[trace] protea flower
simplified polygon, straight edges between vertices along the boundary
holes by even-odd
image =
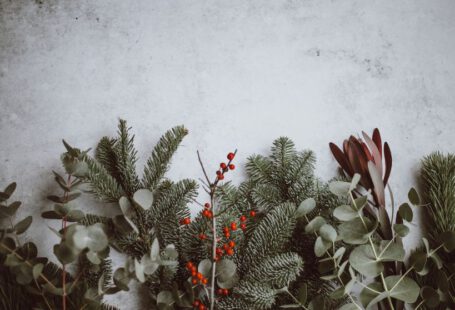
[[[372,138],[362,131],[363,139],[352,136],[343,142],[343,151],[333,143],[330,143],[330,148],[335,158],[345,173],[352,178],[357,172],[361,177],[359,184],[366,189],[372,191],[375,202],[379,206],[385,206],[385,202],[384,189],[387,184],[390,174],[392,166],[392,158],[390,148],[386,141],[383,146],[379,130],[376,128],[373,132]],[[384,165],[383,163],[384,156]]]

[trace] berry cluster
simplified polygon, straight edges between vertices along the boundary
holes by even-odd
[[[201,284],[206,285],[208,284],[208,280],[207,278],[203,276],[203,274],[197,271],[197,267],[191,262],[188,262],[186,265],[187,270],[191,273],[192,280],[191,281],[193,285]]]
[[[224,178],[224,174],[230,170],[234,170],[235,169],[235,165],[231,163],[235,156],[235,153],[230,152],[229,154],[228,152],[227,159],[229,160],[227,164],[223,162],[221,163],[220,164],[220,169],[216,171],[217,179],[218,180],[223,180]]]
[[[196,299],[193,303],[194,310],[195,309],[201,310],[205,310],[208,308],[198,299]]]

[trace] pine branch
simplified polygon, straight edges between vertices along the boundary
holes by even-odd
[[[118,164],[116,155],[114,151],[114,147],[117,141],[116,139],[107,137],[103,137],[99,142],[95,151],[95,158],[108,172],[120,185],[121,180],[121,176],[119,171],[117,168]]]
[[[285,203],[278,206],[267,214],[266,215],[255,228],[243,250],[243,257],[240,269],[241,274],[245,274],[257,264],[261,264],[261,260],[257,258],[262,258],[282,252],[285,248],[289,238],[291,235],[296,223],[295,216],[295,206],[289,203]]]
[[[108,202],[118,202],[119,198],[123,196],[123,192],[117,182],[109,173],[103,166],[93,159],[85,155],[84,160],[88,165],[88,174],[86,180],[91,184],[91,189],[98,198],[103,201]]]
[[[147,161],[144,171],[142,183],[144,187],[153,190],[155,189],[167,171],[172,157],[185,136],[188,134],[188,130],[182,126],[177,126],[166,132],[161,138]]]
[[[263,260],[260,265],[256,265],[249,273],[246,279],[249,281],[254,281],[258,283],[266,283],[277,289],[289,286],[287,285],[296,280],[297,276],[301,271],[303,267],[303,260],[299,255],[290,252],[271,256],[270,256]]]
[[[125,120],[119,119],[118,134],[119,136],[115,144],[113,149],[115,153],[117,160],[117,170],[119,171],[120,175],[121,182],[120,183],[123,189],[128,196],[132,196],[140,187],[139,179],[136,172],[135,167],[137,160],[137,152],[134,147],[134,135],[130,136],[129,131],[131,128],[127,127],[127,124]]]

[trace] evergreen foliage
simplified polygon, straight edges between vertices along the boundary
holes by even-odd
[[[295,211],[298,205],[307,198],[314,197],[318,202],[318,208],[310,214],[311,218],[321,214],[329,215],[331,210],[340,200],[329,192],[327,185],[321,184],[314,176],[315,157],[311,151],[297,152],[293,141],[283,136],[273,142],[270,156],[254,155],[249,158],[246,165],[248,179],[236,189],[229,185],[221,186],[218,198],[223,206],[235,209],[244,214],[249,209],[258,210],[259,214],[248,226],[245,235],[245,239],[236,257],[236,261],[241,279],[233,291],[235,295],[221,302],[220,306],[229,309],[268,309],[272,305],[289,303],[289,296],[283,294],[282,288],[289,286],[289,290],[294,294],[303,285],[307,286],[309,295],[315,296],[322,295],[326,300],[335,287],[331,282],[321,280],[314,248],[315,237],[305,233],[305,222],[296,218]],[[268,292],[263,295],[256,295],[256,289]],[[264,298],[244,298],[245,294],[253,296],[261,296]],[[261,281],[264,277],[267,272],[269,281]],[[242,308],[236,308],[240,298]],[[331,301],[334,308],[338,302]],[[270,283],[274,278],[278,282]],[[268,272],[273,269],[276,273]]]

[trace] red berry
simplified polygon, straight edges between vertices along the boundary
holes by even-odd
[[[187,269],[190,269],[194,266],[192,262],[187,262],[186,265]]]
[[[225,251],[229,250],[230,248],[228,244],[224,244],[223,247]]]
[[[223,295],[227,296],[229,294],[229,290],[227,289],[223,289]]]
[[[202,273],[198,272],[197,274],[197,278],[200,280],[204,278],[203,277]]]
[[[194,285],[198,284],[198,280],[193,278],[192,281],[193,286]]]
[[[186,225],[190,224],[191,220],[190,218],[186,218],[182,219],[181,223],[185,225]]]
[[[193,303],[194,308],[195,307],[198,307],[200,305],[200,301],[199,300],[195,300]]]
[[[224,227],[223,230],[224,233],[228,233],[230,231],[229,228],[230,227]]]
[[[216,250],[216,254],[218,255],[222,255],[223,254],[223,250],[221,248],[217,248]]]
[[[217,290],[217,294],[219,295],[223,295],[224,292],[223,289],[222,290],[221,288]]]
[[[216,171],[216,173],[218,177],[222,175],[223,174],[221,170],[217,170],[219,171]]]
[[[213,215],[212,211],[205,209],[204,210],[202,213],[203,216],[209,218],[211,218]]]
[[[229,247],[234,248],[236,244],[235,243],[234,241],[231,241],[227,244],[229,244]]]
[[[211,207],[210,203],[205,203],[204,206],[207,210],[208,209]]]
[[[235,156],[235,154],[231,152],[231,153],[228,154],[227,157],[228,160],[233,160]]]
[[[224,175],[222,174],[218,176],[219,181],[220,180],[223,180],[224,179]]]
[[[199,310],[204,310],[207,308],[202,304],[199,305]]]
[[[208,237],[204,234],[199,234],[199,238],[202,240],[204,240]]]
[[[230,249],[226,250],[226,254],[230,256],[232,256],[234,254],[234,250],[232,248],[228,248]]]
[[[233,230],[233,231],[237,229],[237,224],[234,222],[232,222],[231,225],[231,230]]]
[[[194,270],[191,271],[191,276],[194,277],[198,276],[197,275],[197,272]]]
[[[208,284],[208,279],[207,278],[203,278],[202,281],[202,282],[204,285]]]
[[[246,224],[242,223],[241,226],[240,226],[243,231],[246,230],[246,226],[247,228]]]
[[[229,168],[230,170],[234,170],[235,169],[235,165],[233,164],[229,164]]]
[[[215,262],[217,262],[222,258],[220,257],[222,256],[218,255],[214,258]]]
[[[221,163],[220,166],[221,169],[225,170],[227,167],[228,166],[224,163]]]
[[[250,210],[250,215],[251,217],[255,217],[256,213],[253,209],[251,212]]]
[[[224,234],[225,236],[225,238],[229,238],[230,237],[230,233],[228,232]]]
[[[241,216],[240,219],[241,222],[245,222],[247,220],[246,216]]]

